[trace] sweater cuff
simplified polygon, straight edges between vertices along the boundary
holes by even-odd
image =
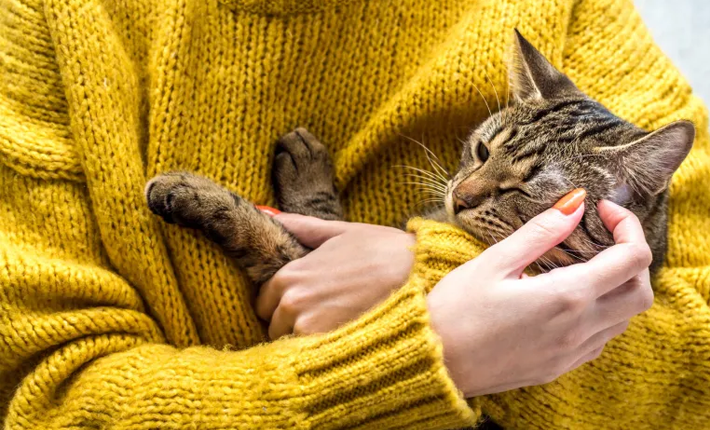
[[[486,245],[476,239],[465,231],[450,224],[419,218],[412,218],[407,225],[407,231],[416,234],[416,244],[414,248],[415,262],[411,276],[422,280],[427,293],[446,275],[460,265],[476,257],[485,249]]]
[[[430,327],[423,282],[413,276],[406,285],[378,307],[355,322],[331,334],[311,338],[295,359],[295,367],[302,390],[303,406],[308,417],[309,428],[363,427],[376,429],[393,428],[451,429],[473,425],[480,415],[480,410],[471,410],[449,376],[443,362],[442,346],[438,337]]]

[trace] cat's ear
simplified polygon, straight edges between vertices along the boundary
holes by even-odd
[[[673,174],[684,160],[692,148],[695,135],[695,127],[690,121],[680,120],[667,125],[630,143],[614,147],[604,147],[596,148],[595,152],[609,156],[619,168],[624,180],[633,190],[648,195],[656,195],[664,191],[667,187]]]
[[[509,67],[509,77],[512,94],[516,101],[523,102],[533,100],[551,99],[572,96],[583,95],[569,78],[558,70],[529,42],[515,28],[515,46]]]

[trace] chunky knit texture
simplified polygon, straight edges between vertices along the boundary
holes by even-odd
[[[0,415],[7,429],[302,428],[454,428],[473,423],[484,411],[511,428],[540,429],[659,428],[702,429],[710,422],[710,192],[710,156],[706,111],[680,75],[654,45],[629,0],[374,1],[356,0],[0,0],[0,403]],[[260,204],[274,204],[269,178],[275,139],[299,125],[305,126],[331,148],[349,219],[391,225],[404,219],[422,196],[393,165],[426,166],[425,153],[402,136],[421,139],[453,167],[458,158],[457,139],[488,114],[485,102],[497,109],[496,94],[505,102],[506,76],[503,58],[516,26],[586,92],[626,119],[651,129],[682,117],[695,121],[699,132],[695,147],[672,184],[670,243],[667,264],[655,281],[657,299],[653,309],[634,319],[627,333],[609,345],[600,359],[548,385],[475,399],[467,406],[446,374],[439,342],[429,326],[424,297],[440,277],[481,250],[469,236],[449,226],[419,219],[409,223],[418,238],[415,267],[409,282],[382,305],[332,334],[264,343],[264,328],[252,310],[253,289],[218,249],[196,233],[160,223],[147,209],[141,193],[147,177],[170,169],[196,170]]]

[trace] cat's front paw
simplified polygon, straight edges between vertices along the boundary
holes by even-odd
[[[279,140],[273,167],[273,178],[277,200],[281,208],[286,211],[328,219],[342,219],[342,210],[334,184],[334,178],[333,169],[327,149],[316,138],[303,128],[299,128],[284,136]]]
[[[281,138],[278,143],[274,163],[274,172],[277,185],[285,191],[299,185],[305,187],[311,186],[317,183],[323,183],[330,187],[332,183],[332,168],[327,150],[313,135],[304,128],[300,127]]]
[[[183,226],[196,228],[201,226],[218,212],[222,210],[227,210],[235,203],[228,191],[206,178],[182,172],[171,172],[156,176],[147,183],[145,190],[145,194],[149,209],[155,214],[161,216],[167,223],[176,223]]]

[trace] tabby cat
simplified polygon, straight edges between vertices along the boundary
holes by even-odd
[[[695,131],[691,122],[678,121],[649,133],[619,118],[577,89],[570,79],[553,67],[540,52],[516,31],[514,60],[510,72],[512,104],[489,118],[472,133],[465,143],[459,170],[446,186],[445,207],[427,216],[453,223],[489,244],[509,235],[531,218],[552,206],[559,198],[575,188],[586,188],[588,202],[581,223],[565,241],[542,257],[538,264],[546,268],[588,260],[602,249],[613,244],[613,239],[600,220],[593,202],[608,198],[638,215],[653,253],[652,271],[662,264],[666,248],[668,189],[670,178],[692,148]],[[300,244],[277,222],[240,197],[207,179],[187,173],[175,172],[157,176],[146,185],[146,196],[150,209],[168,222],[199,229],[236,259],[255,283],[263,283],[288,262],[306,255],[310,251]],[[332,220],[342,219],[343,212],[333,181],[333,170],[326,148],[304,129],[298,129],[279,140],[273,168],[273,183],[281,210]]]

